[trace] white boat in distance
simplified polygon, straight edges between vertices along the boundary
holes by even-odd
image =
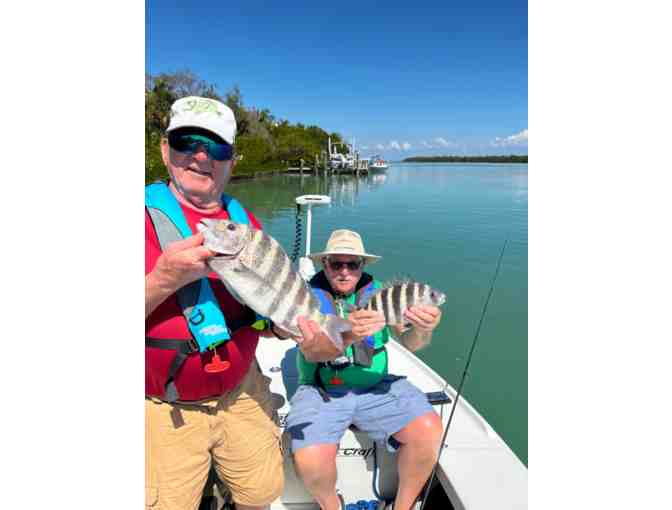
[[[436,475],[424,508],[430,510],[527,510],[527,469],[495,431],[461,394],[456,400],[457,391],[420,359],[392,338],[387,344],[389,356],[389,373],[407,376],[408,380],[425,392],[442,420],[445,429],[453,406],[457,400],[457,406],[438,461]],[[337,455],[337,490],[343,496],[347,510],[377,508],[376,500],[393,500],[397,490],[398,475],[395,455],[371,441],[368,436],[351,426],[339,443]],[[256,353],[258,363],[263,374],[268,378],[283,434],[285,485],[283,495],[270,505],[270,510],[319,510],[319,506],[305,488],[295,471],[290,450],[289,434],[285,429],[285,421],[290,408],[289,402],[298,387],[297,346],[293,341],[284,341],[269,338],[260,340]],[[310,253],[311,217],[311,205],[331,203],[330,197],[314,195],[297,197],[297,204],[307,205],[306,242],[306,253]],[[299,260],[299,272],[306,280],[316,273],[311,259],[302,256]],[[218,509],[222,502],[221,496],[216,492]]]
[[[369,171],[384,171],[389,168],[389,164],[379,155],[375,155],[370,158],[369,163]]]

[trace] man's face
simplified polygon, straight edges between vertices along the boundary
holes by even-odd
[[[211,200],[218,202],[231,176],[236,161],[230,159],[222,161],[214,160],[203,145],[192,152],[181,152],[172,148],[167,139],[163,139],[161,146],[163,160],[176,187],[189,201],[196,199],[200,204]]]
[[[363,260],[359,257],[348,255],[332,255],[323,260],[325,274],[333,290],[341,294],[349,295],[354,291],[358,282],[361,277],[363,268]]]

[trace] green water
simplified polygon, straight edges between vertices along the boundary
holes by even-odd
[[[232,183],[228,189],[257,215],[267,231],[279,241],[291,256],[295,229],[295,197],[304,194],[323,194],[332,197],[332,206],[313,206],[312,252],[322,250],[331,231],[338,228],[349,228],[362,234],[367,252],[385,257],[369,270],[382,281],[405,276],[426,282],[446,293],[447,301],[443,308],[443,318],[430,346],[417,354],[457,389],[504,241],[508,241],[501,268],[481,331],[463,394],[495,429],[523,462],[527,464],[527,187],[527,165],[479,164],[407,164],[395,163],[386,174],[363,177],[319,177],[286,175]]]

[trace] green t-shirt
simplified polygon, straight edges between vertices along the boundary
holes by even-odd
[[[367,367],[351,364],[345,368],[336,370],[328,366],[320,367],[320,375],[326,389],[348,387],[365,388],[377,384],[387,374],[388,366],[387,350],[383,350],[373,356],[371,367]],[[316,385],[315,377],[318,363],[312,363],[307,361],[299,349],[297,355],[297,364],[299,376],[299,384]],[[374,334],[374,349],[384,346],[389,340],[390,335],[389,326],[385,326],[382,330]],[[335,300],[338,314],[343,318],[347,318],[348,313],[338,300]],[[353,345],[346,347],[344,354],[352,363],[353,357]],[[356,295],[352,294],[343,301],[355,306]],[[331,384],[332,380],[341,380],[342,384]],[[374,287],[379,288],[381,283],[374,281]]]

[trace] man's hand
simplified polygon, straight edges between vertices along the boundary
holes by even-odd
[[[172,293],[192,282],[204,277],[211,271],[205,261],[216,254],[203,246],[204,237],[202,233],[198,233],[192,236],[170,244],[158,258],[155,267],[149,275],[152,279],[152,283],[164,291]]]
[[[190,237],[170,244],[160,255],[153,270],[145,276],[145,319],[154,311],[159,304],[182,287],[205,276],[211,271],[205,261],[216,254],[202,245],[204,238],[202,232]]]
[[[413,325],[413,327],[421,331],[430,332],[434,330],[439,324],[441,317],[441,309],[433,305],[417,305],[411,307],[405,311],[404,318]]]
[[[311,320],[308,320],[301,316],[297,320],[298,326],[301,331],[302,337],[296,337],[299,348],[308,362],[331,361],[343,353],[333,343],[317,323]]]
[[[352,325],[351,338],[353,342],[361,341],[365,338],[381,330],[386,324],[384,316],[382,312],[366,310],[357,310],[349,314],[347,319]]]
[[[430,343],[433,331],[439,324],[441,317],[441,312],[439,308],[433,305],[419,305],[411,307],[403,313],[405,321],[411,323],[412,327],[404,330],[401,326],[395,326],[394,328],[398,336],[398,340],[408,349],[412,352],[414,352],[425,347]]]

